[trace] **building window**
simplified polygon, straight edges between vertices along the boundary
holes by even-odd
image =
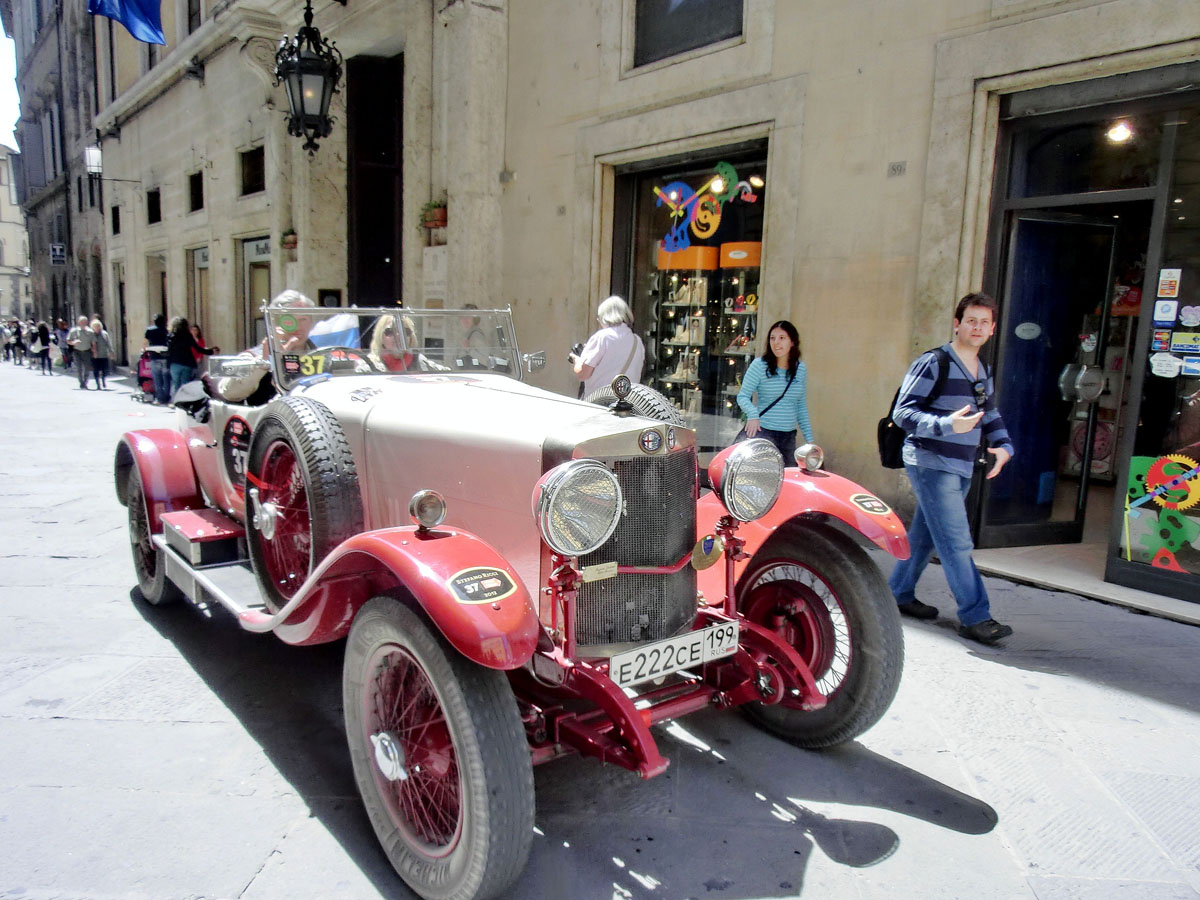
[[[147,218],[148,224],[155,224],[161,222],[161,197],[159,188],[147,192]]]
[[[739,0],[636,0],[634,66],[641,66],[701,47],[741,35],[743,27],[743,3]]]
[[[82,177],[77,175],[77,211],[81,213],[83,209],[83,194]]]
[[[108,65],[109,93],[108,98],[110,103],[114,101],[118,95],[117,65],[115,43],[114,23],[112,19],[106,19],[107,27]]]
[[[153,68],[159,60],[159,47],[155,44],[146,44],[146,49],[147,71]]]
[[[187,4],[188,22],[188,32],[189,34],[197,30],[201,24],[202,18],[201,4],[200,0],[188,0]]]
[[[241,195],[247,195],[265,191],[265,156],[264,147],[260,146],[241,153]]]
[[[111,209],[110,217],[111,221],[111,233],[118,236],[121,232],[120,210],[119,206],[113,205]]]
[[[194,212],[204,208],[204,199],[203,178],[202,173],[198,171],[189,175],[188,179],[189,185],[189,212]]]

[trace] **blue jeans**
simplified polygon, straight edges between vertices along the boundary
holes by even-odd
[[[155,389],[155,398],[156,402],[164,404],[169,401],[171,394],[170,374],[168,360],[164,359],[150,359],[151,373]]]
[[[973,548],[965,502],[971,483],[970,478],[931,468],[906,464],[905,469],[917,498],[918,507],[909,531],[910,557],[897,563],[889,580],[889,586],[898,603],[912,602],[915,598],[914,589],[935,547],[948,583],[957,603],[960,623],[967,627],[991,618],[988,595],[971,556]]]
[[[182,385],[194,379],[196,374],[197,368],[194,366],[183,365],[175,363],[171,363],[169,367],[170,371],[170,395],[172,398]]]

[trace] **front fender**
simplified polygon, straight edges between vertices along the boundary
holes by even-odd
[[[448,529],[421,532],[414,525],[366,532],[348,539],[332,551],[281,614],[273,630],[286,643],[304,645],[336,640],[347,634],[357,610],[373,596],[401,587],[410,593],[447,640],[464,656],[485,667],[508,670],[522,666],[533,654],[541,627],[529,594],[513,568],[492,545],[467,532]]]
[[[196,508],[204,505],[185,437],[173,429],[150,429],[128,432],[122,436],[116,448],[114,460],[114,482],[118,497],[123,506],[127,501],[129,472],[136,466],[145,496],[151,533],[158,533],[162,530],[160,520],[162,513],[178,510]]]
[[[787,467],[779,498],[766,516],[739,526],[738,537],[745,541],[745,552],[751,556],[781,527],[799,518],[821,520],[828,517],[836,518],[898,559],[905,559],[910,555],[906,531],[899,517],[886,503],[854,482],[830,472],[811,472]],[[698,538],[713,532],[715,522],[727,512],[714,491],[699,499],[697,520]],[[699,587],[713,603],[724,596],[724,566],[719,564],[699,573]],[[737,563],[736,576],[740,577],[748,560]]]

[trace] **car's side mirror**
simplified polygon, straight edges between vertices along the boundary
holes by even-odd
[[[531,374],[534,372],[539,371],[545,368],[547,363],[545,351],[537,351],[533,353],[523,354],[523,358],[527,371]]]

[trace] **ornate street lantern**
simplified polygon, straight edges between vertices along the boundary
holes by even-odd
[[[276,55],[276,84],[284,83],[289,107],[288,134],[306,139],[303,146],[310,156],[318,149],[317,138],[325,138],[331,133],[333,122],[328,113],[330,102],[342,74],[342,56],[333,43],[323,38],[317,28],[312,25],[313,12],[310,0],[306,0],[304,23],[293,38],[283,37]]]

